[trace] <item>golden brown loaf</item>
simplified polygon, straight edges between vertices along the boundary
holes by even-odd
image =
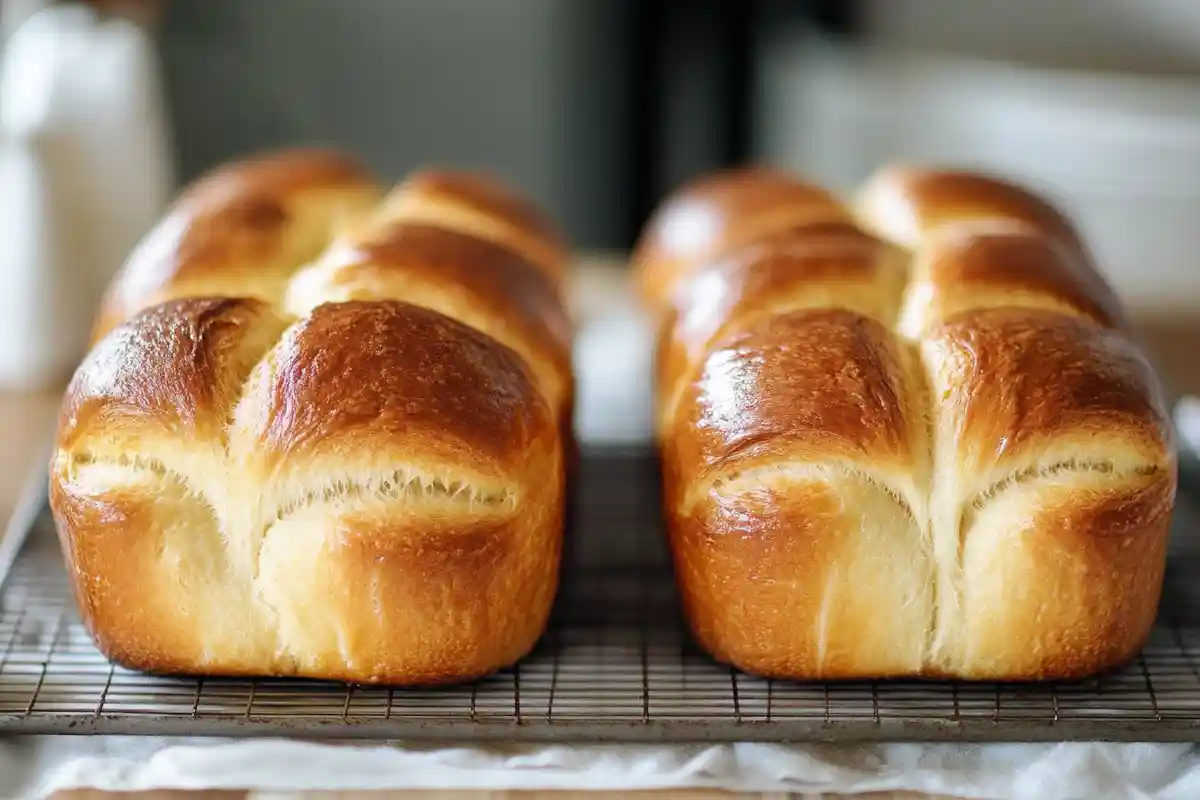
[[[996,680],[1055,679],[1094,674],[1131,659],[1149,634],[1159,599],[1177,475],[1169,422],[1155,377],[1128,332],[1118,305],[1066,218],[1025,189],[981,174],[890,168],[875,175],[859,197],[856,229],[838,206],[786,225],[775,224],[784,212],[767,198],[829,198],[794,179],[758,170],[726,173],[721,194],[710,179],[682,189],[665,203],[638,246],[641,286],[661,318],[655,394],[668,531],[686,615],[700,643],[721,661],[770,677],[839,679],[925,676]],[[689,230],[691,245],[663,233],[674,226]],[[704,223],[674,220],[702,206]]]
[[[66,391],[51,471],[51,503],[82,616],[102,651],[117,663],[141,670],[212,675],[285,675],[403,684],[467,680],[509,665],[529,651],[544,628],[556,589],[564,510],[564,450],[572,400],[571,332],[560,290],[567,252],[561,239],[527,202],[488,178],[436,171],[421,172],[386,196],[363,169],[338,152],[297,150],[251,159],[219,169],[190,187],[131,257],[109,291],[97,325],[97,342]]]

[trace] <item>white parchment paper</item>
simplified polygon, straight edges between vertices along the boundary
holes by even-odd
[[[968,745],[791,746],[748,744],[707,746],[471,747],[430,749],[398,745],[358,746],[280,741],[171,740],[130,737],[31,738],[0,744],[0,792],[7,798],[41,798],[58,789],[85,787],[115,790],[226,788],[268,792],[430,788],[469,789],[598,789],[613,790],[698,787],[770,792],[840,792],[850,794],[892,789],[1009,800],[1120,800],[1138,798],[1189,800],[1200,797],[1200,755],[1191,746],[1138,744]]]

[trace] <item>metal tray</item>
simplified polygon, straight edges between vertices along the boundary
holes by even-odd
[[[429,690],[405,690],[292,680],[179,679],[151,677],[111,666],[93,647],[74,610],[43,494],[31,496],[13,534],[25,539],[0,597],[0,733],[80,733],[269,736],[423,740],[684,741],[1073,740],[1200,741],[1200,559],[1184,545],[1194,517],[1190,502],[1182,501],[1160,622],[1142,656],[1125,670],[1093,681],[1034,686],[939,683],[798,684],[754,678],[714,664],[692,646],[680,623],[668,561],[658,529],[657,471],[646,452],[592,452],[585,457],[579,477],[561,594],[550,630],[537,651],[514,668],[473,685]]]

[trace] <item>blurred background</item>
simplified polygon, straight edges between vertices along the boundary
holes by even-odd
[[[784,0],[208,0],[167,5],[158,40],[182,179],[238,153],[299,140],[331,141],[353,148],[384,174],[396,175],[429,160],[491,169],[518,183],[555,213],[582,248],[626,248],[654,202],[677,183],[716,166],[753,159],[778,163],[847,190],[883,160],[901,158],[984,165],[1044,184],[1076,212],[1120,281],[1169,301],[1200,289],[1195,273],[1200,213],[1200,4],[1192,0]]]
[[[100,16],[73,24],[80,42],[124,25],[123,61],[84,43],[69,57],[60,32],[27,35],[31,18],[48,0],[3,0],[6,144],[11,149],[39,112],[65,134],[26,138],[50,153],[49,141],[76,141],[100,168],[64,156],[51,183],[77,199],[68,238],[106,276],[177,184],[230,157],[280,145],[323,142],[353,149],[384,176],[397,178],[419,164],[438,163],[491,170],[521,187],[555,215],[581,249],[619,251],[628,248],[655,202],[680,182],[718,166],[757,160],[782,166],[847,191],[884,160],[903,159],[982,167],[1032,183],[1057,199],[1079,220],[1116,287],[1156,328],[1157,347],[1190,364],[1197,339],[1179,341],[1200,301],[1200,3],[1195,0],[731,0],[203,0],[95,2]],[[59,232],[26,247],[66,247]],[[100,190],[78,188],[89,173]]]

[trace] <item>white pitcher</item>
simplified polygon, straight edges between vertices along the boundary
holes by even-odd
[[[161,213],[174,188],[173,161],[156,54],[148,33],[136,24],[120,18],[102,18],[87,6],[70,3],[45,7],[21,22],[6,43],[0,68],[0,389],[29,390],[51,387],[65,379],[86,350],[91,321],[103,288],[135,243]]]

